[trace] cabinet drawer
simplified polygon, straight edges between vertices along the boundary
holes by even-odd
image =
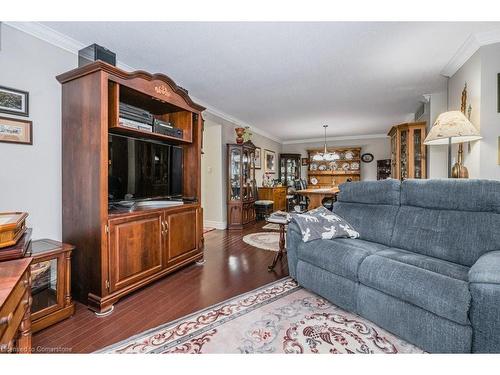
[[[22,321],[27,309],[29,308],[30,300],[30,294],[24,287],[23,292],[21,299],[11,313],[5,317],[2,315],[6,320],[4,326],[5,328],[0,338],[0,344],[7,345],[12,342],[15,338],[19,330]]]
[[[23,277],[21,281],[17,284],[9,298],[3,306],[0,312],[0,337],[2,337],[9,326],[13,324],[14,318],[14,313],[19,305],[21,304],[23,296],[25,296],[27,292],[27,288],[29,284],[29,276],[27,272]]]

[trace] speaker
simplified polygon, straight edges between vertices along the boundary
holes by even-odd
[[[183,195],[183,148],[178,146],[171,146],[170,169],[170,195],[174,197]]]
[[[78,51],[78,66],[80,67],[91,63],[98,60],[108,63],[115,66],[116,64],[116,54],[113,52],[105,48],[94,43],[94,44],[88,46]]]

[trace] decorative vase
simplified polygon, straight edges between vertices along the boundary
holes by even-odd
[[[239,128],[235,128],[235,131],[237,136],[236,140],[237,144],[242,144],[244,142],[243,135],[245,131],[245,129],[241,127],[237,127]]]

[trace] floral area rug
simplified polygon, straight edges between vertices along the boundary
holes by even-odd
[[[300,287],[289,277],[226,301],[170,323],[163,325],[101,350],[99,353],[299,353],[423,353],[420,349],[405,342],[361,317],[344,311],[318,296]]]
[[[243,237],[243,241],[248,244],[263,250],[278,251],[279,249],[279,238],[280,234],[275,232],[258,232],[256,233],[248,234]]]

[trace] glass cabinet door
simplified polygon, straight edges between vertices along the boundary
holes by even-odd
[[[247,201],[250,197],[249,180],[250,182],[250,157],[249,150],[247,149],[243,149],[242,173],[242,199]]]
[[[58,304],[57,295],[58,279],[57,281],[58,257],[44,261],[37,262],[31,265],[31,270],[32,284],[31,288],[32,298],[32,304],[31,311],[33,315],[38,312],[57,305]]]
[[[408,162],[409,164],[408,157],[408,143],[409,141],[408,130],[403,130],[401,131],[400,142],[400,177],[402,180],[408,178]]]
[[[251,149],[250,154],[250,182],[249,180],[250,186],[250,196],[252,199],[256,199],[255,194],[256,191],[255,186],[255,151]]]
[[[290,158],[291,159],[287,159],[286,178],[286,185],[289,186],[293,186],[293,182],[296,177],[297,175],[298,177],[298,167],[296,159]]]
[[[236,201],[241,199],[241,168],[242,168],[241,164],[242,157],[241,153],[241,149],[237,148],[232,148],[230,154],[230,164],[229,162],[230,170],[229,172],[230,176],[229,180],[230,188],[229,190],[230,194],[230,200]]]
[[[423,166],[422,143],[422,129],[415,129],[413,132],[413,146],[414,152],[413,156],[414,174],[413,178],[419,179],[423,177]]]

